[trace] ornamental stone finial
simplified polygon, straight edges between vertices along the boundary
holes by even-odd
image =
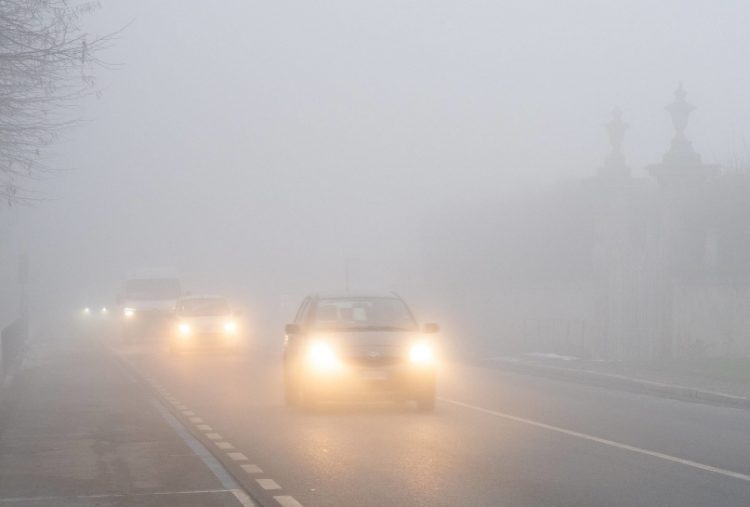
[[[629,125],[622,121],[622,113],[619,107],[616,107],[612,112],[612,119],[606,124],[613,155],[618,154],[622,154],[622,145],[625,133]]]
[[[619,181],[630,176],[630,171],[626,164],[622,149],[623,141],[628,125],[622,119],[622,113],[618,106],[612,112],[612,119],[605,125],[611,146],[611,151],[605,160],[604,166],[599,169],[599,175],[606,178],[611,181]]]
[[[675,131],[669,150],[663,155],[661,163],[649,165],[648,170],[659,182],[665,188],[679,188],[684,185],[702,181],[717,171],[718,166],[711,164],[704,164],[701,158],[685,135],[685,131],[689,117],[695,107],[685,100],[686,93],[682,81],[674,93],[675,97],[673,102],[665,107],[666,111],[670,114]]]
[[[675,94],[675,100],[665,108],[670,114],[676,133],[676,137],[684,137],[684,133],[690,114],[696,108],[685,100],[686,93],[682,82],[680,82]]]

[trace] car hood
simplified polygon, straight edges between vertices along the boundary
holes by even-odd
[[[324,340],[332,345],[342,357],[371,357],[375,355],[384,357],[399,356],[406,354],[410,345],[419,338],[419,331],[354,331],[332,332],[321,331],[313,334],[312,339]]]
[[[186,323],[197,332],[217,332],[223,330],[223,327],[227,322],[232,321],[231,315],[226,315],[222,316],[180,316],[178,321]]]

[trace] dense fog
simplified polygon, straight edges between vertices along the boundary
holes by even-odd
[[[746,294],[740,291],[729,304],[721,288],[744,283],[747,267],[730,259],[742,257],[747,248],[747,118],[750,114],[747,61],[749,6],[744,2],[385,1],[377,2],[101,1],[101,7],[84,20],[91,35],[117,34],[113,42],[100,56],[109,66],[95,70],[97,95],[89,97],[71,115],[82,120],[65,137],[44,151],[44,160],[55,172],[22,182],[38,198],[31,206],[7,206],[0,212],[3,320],[13,318],[18,291],[15,260],[25,251],[30,259],[30,303],[33,315],[73,314],[85,305],[113,305],[125,275],[133,267],[175,267],[191,292],[226,294],[247,312],[259,339],[275,340],[306,292],[345,288],[399,291],[425,320],[441,322],[447,339],[465,350],[493,351],[496,343],[515,344],[527,337],[525,349],[608,355],[623,348],[591,344],[592,326],[609,326],[610,344],[622,335],[647,340],[648,308],[621,309],[605,324],[596,315],[603,299],[630,301],[649,288],[608,288],[596,245],[608,244],[605,232],[614,223],[627,229],[627,249],[648,273],[648,245],[656,236],[663,202],[671,202],[647,167],[659,163],[676,133],[664,108],[684,82],[685,100],[696,106],[684,134],[714,174],[706,191],[691,190],[678,223],[705,224],[689,235],[702,256],[709,255],[707,268],[688,269],[670,280],[684,298],[669,304],[691,314],[690,303],[721,308],[706,329],[724,329],[731,343],[712,345],[701,335],[681,337],[676,323],[674,352],[744,353],[750,350],[746,323],[726,308],[744,308]],[[631,179],[618,215],[630,224],[599,222],[609,187],[596,179],[612,149],[605,126],[618,106],[628,127],[621,148]],[[713,292],[700,292],[696,277],[715,281]],[[543,343],[532,342],[541,334],[557,337]],[[656,354],[653,346],[632,354]],[[603,264],[620,274],[621,264]]]

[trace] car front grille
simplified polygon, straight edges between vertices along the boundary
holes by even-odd
[[[345,358],[345,362],[351,366],[360,367],[366,367],[370,368],[392,366],[400,364],[404,362],[403,358],[396,356],[388,356],[379,355],[375,356],[352,356]]]

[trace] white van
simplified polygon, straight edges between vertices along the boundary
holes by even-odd
[[[167,333],[174,318],[177,300],[182,296],[182,288],[179,278],[174,269],[152,268],[133,271],[127,276],[121,292],[118,296],[118,303],[121,307],[122,337],[125,342],[141,339],[151,339],[161,337]]]

